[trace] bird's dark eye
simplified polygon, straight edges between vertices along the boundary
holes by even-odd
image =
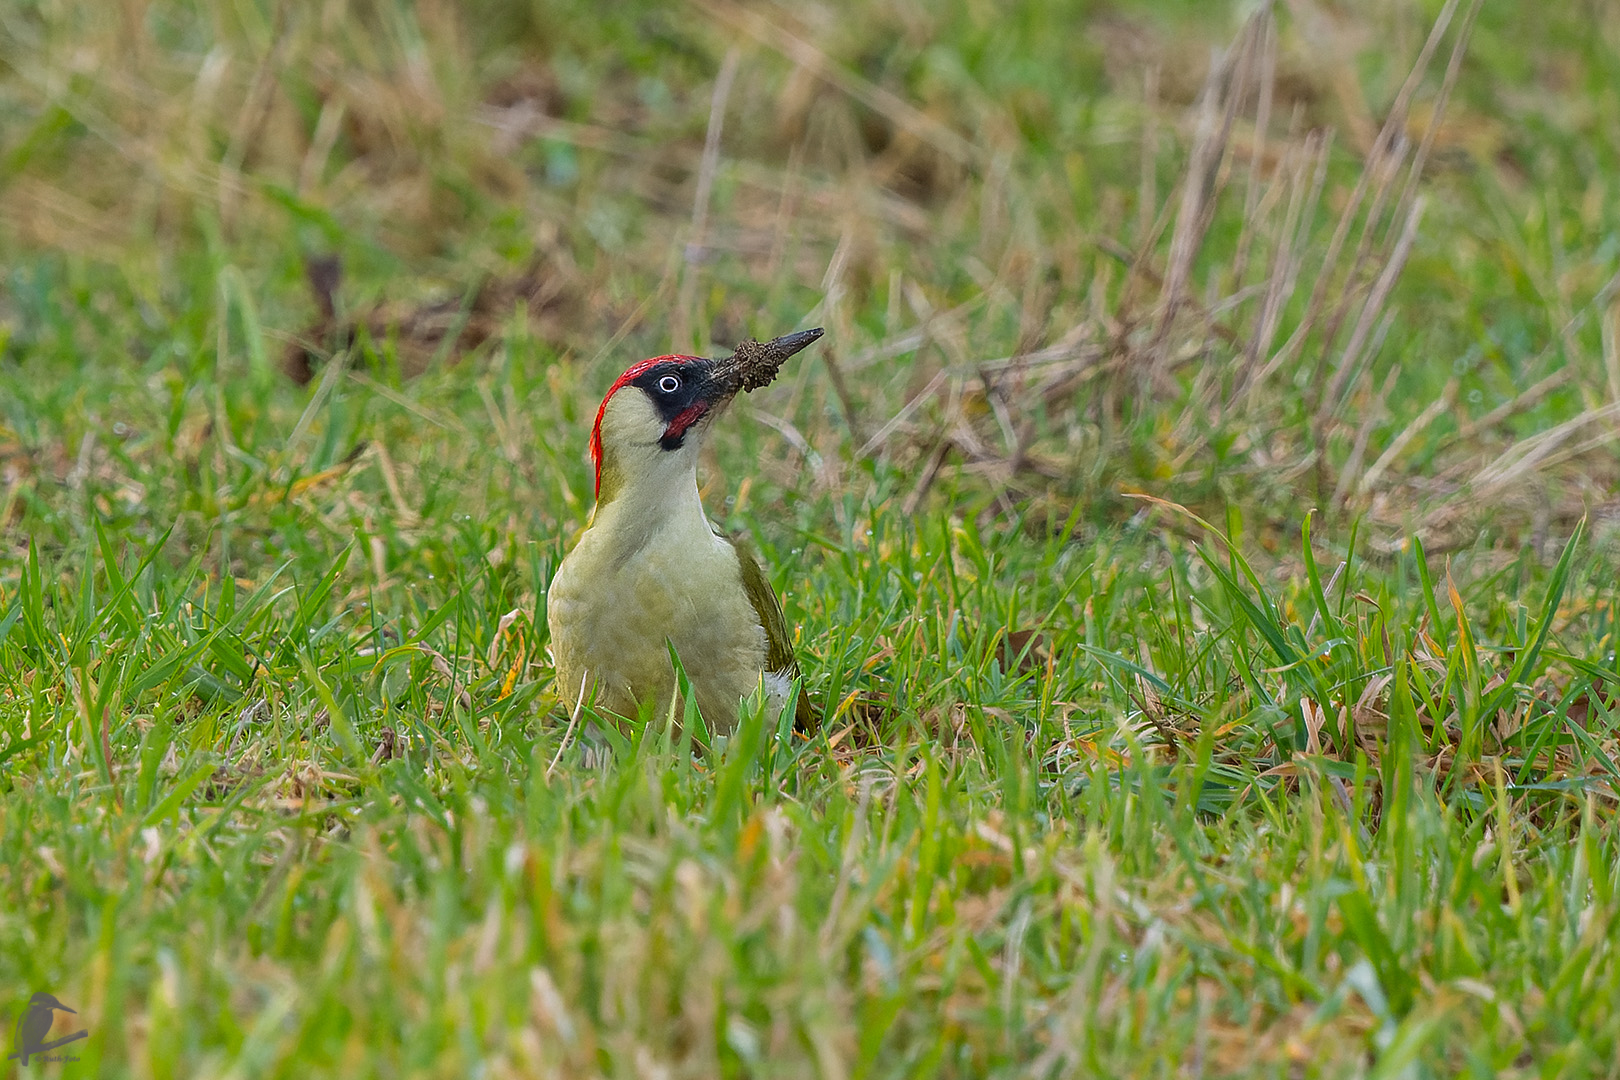
[[[679,389],[681,384],[679,378],[672,374],[661,377],[657,384],[659,390],[666,394],[671,394],[675,392]]]

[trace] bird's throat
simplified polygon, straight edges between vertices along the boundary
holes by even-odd
[[[651,545],[657,546],[711,543],[713,534],[703,509],[696,481],[695,454],[679,451],[662,455],[673,460],[658,462],[658,468],[640,472],[632,479],[611,467],[611,458],[603,464],[601,494],[588,527],[595,545],[599,545],[611,564],[621,565]]]

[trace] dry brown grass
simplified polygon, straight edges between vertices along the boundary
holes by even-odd
[[[1096,100],[1090,147],[1053,144],[1063,100],[936,73],[899,80],[867,59],[885,41],[894,56],[921,56],[944,16],[876,1],[849,11],[701,0],[638,25],[674,35],[689,55],[650,78],[588,54],[585,29],[492,5],[358,3],[107,5],[80,0],[8,23],[6,90],[17,108],[0,216],[12,251],[51,251],[123,266],[133,288],[155,298],[190,252],[245,269],[299,382],[329,353],[367,338],[390,348],[403,375],[500,341],[515,316],[592,381],[633,346],[697,349],[778,332],[795,317],[828,325],[824,378],[801,378],[765,409],[788,443],[819,457],[824,490],[872,455],[910,475],[904,508],[959,485],[992,495],[992,513],[1028,507],[1062,520],[1078,498],[1109,508],[1120,489],[1155,490],[1210,508],[1239,491],[1267,517],[1287,517],[1301,501],[1373,521],[1385,544],[1413,531],[1441,548],[1467,544],[1489,503],[1507,540],[1565,530],[1613,490],[1614,278],[1568,273],[1549,290],[1556,328],[1540,356],[1512,364],[1538,376],[1458,415],[1469,377],[1435,377],[1405,341],[1423,327],[1399,302],[1404,271],[1437,224],[1427,178],[1440,167],[1515,172],[1500,125],[1453,101],[1479,4],[1445,3],[1433,24],[1296,3],[1282,21],[1266,3],[1219,50],[1131,9],[1098,11],[1078,28],[1111,93]],[[1377,48],[1410,67],[1370,93],[1356,66]],[[349,272],[306,292],[295,268],[336,252]],[[1525,413],[1547,419],[1533,443],[1512,441]]]

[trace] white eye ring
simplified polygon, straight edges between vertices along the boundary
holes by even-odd
[[[676,375],[664,375],[657,384],[660,391],[667,394],[676,392],[681,385],[680,380]]]

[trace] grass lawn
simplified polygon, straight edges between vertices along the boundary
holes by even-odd
[[[0,1021],[7,1050],[36,990],[56,995],[60,1064],[4,1062],[3,1075],[174,1077],[1620,1076],[1620,7],[1615,0],[1342,4],[770,2],[54,0],[0,6]],[[601,393],[631,361],[672,350],[709,354],[813,324],[827,336],[715,425],[700,480],[713,518],[752,533],[784,601],[821,728],[799,734],[752,710],[729,739],[664,722],[587,739],[558,705],[545,634],[545,584],[592,507],[586,441]]]

